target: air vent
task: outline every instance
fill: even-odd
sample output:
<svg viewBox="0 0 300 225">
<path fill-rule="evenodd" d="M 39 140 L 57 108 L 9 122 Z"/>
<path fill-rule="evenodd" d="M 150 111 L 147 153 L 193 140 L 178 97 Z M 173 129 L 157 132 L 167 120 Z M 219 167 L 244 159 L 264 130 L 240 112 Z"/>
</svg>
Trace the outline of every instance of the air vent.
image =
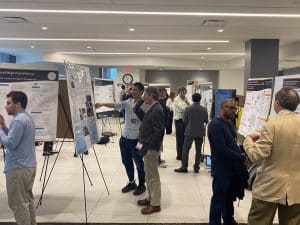
<svg viewBox="0 0 300 225">
<path fill-rule="evenodd" d="M 22 17 L 1 17 L 0 19 L 6 21 L 8 23 L 27 23 L 30 22 L 26 19 Z"/>
<path fill-rule="evenodd" d="M 223 20 L 205 20 L 202 25 L 208 27 L 224 27 L 225 23 L 225 21 Z"/>
</svg>

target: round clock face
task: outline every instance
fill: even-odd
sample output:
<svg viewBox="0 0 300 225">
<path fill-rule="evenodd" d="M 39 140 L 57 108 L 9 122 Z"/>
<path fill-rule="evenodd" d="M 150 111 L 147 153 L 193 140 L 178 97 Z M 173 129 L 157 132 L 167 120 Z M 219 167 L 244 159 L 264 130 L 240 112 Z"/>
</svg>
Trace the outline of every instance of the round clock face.
<svg viewBox="0 0 300 225">
<path fill-rule="evenodd" d="M 130 74 L 124 74 L 122 78 L 122 79 L 125 84 L 129 84 L 133 82 L 133 76 Z"/>
</svg>

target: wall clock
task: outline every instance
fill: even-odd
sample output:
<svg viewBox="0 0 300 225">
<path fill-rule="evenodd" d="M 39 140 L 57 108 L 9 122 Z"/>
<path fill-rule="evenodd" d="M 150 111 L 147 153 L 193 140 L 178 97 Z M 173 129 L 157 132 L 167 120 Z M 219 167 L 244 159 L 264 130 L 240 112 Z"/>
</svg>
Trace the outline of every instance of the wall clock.
<svg viewBox="0 0 300 225">
<path fill-rule="evenodd" d="M 128 74 L 124 74 L 122 78 L 123 83 L 126 84 L 131 84 L 133 81 L 133 76 L 131 74 L 127 73 Z"/>
</svg>

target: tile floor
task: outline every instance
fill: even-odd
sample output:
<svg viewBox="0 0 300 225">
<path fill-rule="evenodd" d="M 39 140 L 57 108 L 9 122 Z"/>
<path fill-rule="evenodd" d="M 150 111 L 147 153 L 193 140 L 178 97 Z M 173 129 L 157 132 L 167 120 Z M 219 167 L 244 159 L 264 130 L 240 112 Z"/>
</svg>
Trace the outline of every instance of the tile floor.
<svg viewBox="0 0 300 225">
<path fill-rule="evenodd" d="M 86 190 L 88 222 L 117 223 L 121 222 L 130 223 L 197 223 L 208 222 L 209 208 L 211 193 L 211 179 L 209 171 L 202 164 L 199 174 L 192 173 L 192 167 L 194 150 L 191 150 L 190 157 L 190 172 L 186 174 L 178 174 L 174 172 L 174 169 L 180 166 L 180 162 L 175 160 L 175 146 L 176 144 L 174 135 L 166 135 L 164 142 L 164 151 L 161 157 L 166 160 L 167 168 L 159 168 L 162 186 L 162 212 L 147 216 L 141 215 L 140 210 L 141 208 L 136 205 L 136 201 L 146 196 L 145 194 L 141 196 L 134 196 L 132 192 L 124 194 L 119 190 L 127 183 L 125 171 L 121 162 L 118 144 L 118 137 L 114 137 L 114 143 L 110 143 L 106 146 L 95 146 L 95 150 L 98 156 L 99 160 L 109 191 L 109 196 L 106 190 L 93 151 L 89 151 L 89 155 L 84 155 L 84 160 L 87 169 L 93 183 L 92 187 L 87 179 L 86 184 Z M 85 222 L 85 216 L 83 191 L 82 168 L 80 158 L 73 158 L 73 143 L 64 143 L 60 154 L 52 175 L 46 188 L 41 206 L 36 210 L 38 222 Z M 12 214 L 7 205 L 7 199 L 5 187 L 5 177 L 3 173 L 0 185 L 0 222 L 7 222 L 14 221 Z M 235 203 L 235 214 L 237 221 L 245 223 L 250 205 L 251 199 L 251 193 L 247 191 L 244 200 L 240 202 L 238 207 Z M 37 147 L 38 170 L 34 187 L 35 200 L 37 202 L 40 196 L 43 183 L 39 180 L 44 158 L 42 155 L 42 145 Z M 56 155 L 50 156 L 48 172 L 52 165 Z M 1 153 L 0 168 L 3 168 L 3 157 Z M 206 141 L 206 152 L 209 147 Z"/>
</svg>

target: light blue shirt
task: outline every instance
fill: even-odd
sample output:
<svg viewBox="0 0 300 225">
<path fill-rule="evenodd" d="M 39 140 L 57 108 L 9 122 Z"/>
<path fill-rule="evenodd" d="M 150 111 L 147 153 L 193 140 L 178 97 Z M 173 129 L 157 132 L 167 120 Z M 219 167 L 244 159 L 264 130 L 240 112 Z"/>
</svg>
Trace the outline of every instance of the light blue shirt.
<svg viewBox="0 0 300 225">
<path fill-rule="evenodd" d="M 24 168 L 35 168 L 37 164 L 36 160 L 35 143 L 35 127 L 34 123 L 32 119 L 25 111 L 21 111 L 15 115 L 11 122 L 10 127 L 0 131 L 0 143 L 2 143 L 6 149 L 4 173 L 14 170 Z"/>
</svg>

